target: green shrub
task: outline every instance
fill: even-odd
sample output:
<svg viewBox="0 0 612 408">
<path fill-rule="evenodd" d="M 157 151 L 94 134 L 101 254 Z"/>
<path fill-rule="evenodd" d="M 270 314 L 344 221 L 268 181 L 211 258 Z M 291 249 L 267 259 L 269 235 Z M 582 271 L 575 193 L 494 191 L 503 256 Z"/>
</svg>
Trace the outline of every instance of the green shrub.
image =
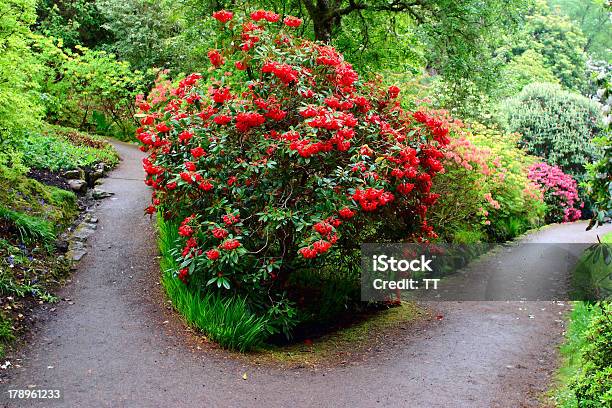
<svg viewBox="0 0 612 408">
<path fill-rule="evenodd" d="M 556 85 L 539 83 L 526 86 L 520 94 L 513 98 L 506 100 L 501 107 L 504 125 L 508 131 L 521 133 L 522 137 L 520 143 L 529 153 L 544 158 L 547 163 L 558 166 L 564 171 L 580 181 L 584 178 L 586 164 L 591 162 L 598 157 L 598 150 L 592 140 L 601 130 L 601 115 L 596 103 L 582 96 L 565 91 Z"/>
<path fill-rule="evenodd" d="M 611 406 L 612 402 L 612 305 L 608 303 L 601 303 L 591 320 L 588 328 L 584 333 L 584 344 L 580 351 L 583 363 L 582 368 L 577 376 L 570 384 L 570 388 L 575 395 L 578 407 L 592 408 Z"/>
<path fill-rule="evenodd" d="M 103 51 L 89 49 L 77 46 L 75 52 L 65 50 L 65 57 L 61 59 L 57 72 L 58 81 L 47 82 L 46 89 L 52 100 L 48 105 L 47 115 L 49 120 L 72 127 L 87 130 L 98 130 L 113 134 L 123 139 L 132 138 L 137 124 L 133 117 L 135 111 L 134 102 L 141 91 L 145 80 L 141 71 L 133 71 L 128 62 L 117 60 L 116 56 Z"/>
</svg>

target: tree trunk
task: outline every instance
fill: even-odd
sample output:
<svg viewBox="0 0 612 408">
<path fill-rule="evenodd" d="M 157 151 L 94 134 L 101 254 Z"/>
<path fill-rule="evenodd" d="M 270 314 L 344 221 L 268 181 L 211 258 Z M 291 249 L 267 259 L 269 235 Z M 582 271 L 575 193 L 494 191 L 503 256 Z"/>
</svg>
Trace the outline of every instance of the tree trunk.
<svg viewBox="0 0 612 408">
<path fill-rule="evenodd" d="M 335 15 L 335 11 L 331 10 L 328 0 L 317 0 L 316 2 L 313 0 L 302 0 L 314 25 L 315 40 L 330 43 L 331 41 L 333 29 L 339 25 L 340 21 L 340 17 Z"/>
<path fill-rule="evenodd" d="M 313 18 L 314 30 L 315 36 L 315 40 L 324 42 L 325 43 L 331 43 L 332 25 L 330 19 L 319 19 Z"/>
</svg>

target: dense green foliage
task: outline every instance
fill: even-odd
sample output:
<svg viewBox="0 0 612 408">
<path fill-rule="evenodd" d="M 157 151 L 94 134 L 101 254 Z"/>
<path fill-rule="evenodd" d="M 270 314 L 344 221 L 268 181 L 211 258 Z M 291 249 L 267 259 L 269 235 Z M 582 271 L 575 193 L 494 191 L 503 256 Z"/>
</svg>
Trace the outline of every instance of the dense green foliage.
<svg viewBox="0 0 612 408">
<path fill-rule="evenodd" d="M 110 144 L 98 138 L 90 136 L 72 129 L 53 126 L 47 126 L 43 132 L 27 133 L 17 143 L 18 148 L 23 152 L 22 161 L 25 166 L 35 169 L 48 169 L 54 171 L 61 171 L 79 168 L 90 168 L 99 163 L 104 163 L 109 167 L 114 167 L 118 162 L 118 158 Z"/>
<path fill-rule="evenodd" d="M 585 185 L 586 190 L 592 200 L 593 216 L 589 228 L 595 225 L 599 225 L 612 220 L 612 114 L 611 110 L 612 106 L 612 70 L 608 68 L 596 73 L 595 83 L 597 87 L 596 99 L 602 104 L 602 111 L 604 115 L 604 131 L 602 135 L 594 139 L 594 143 L 601 152 L 601 158 L 593 163 L 587 165 L 587 179 Z"/>
<path fill-rule="evenodd" d="M 556 165 L 579 180 L 583 180 L 586 165 L 599 157 L 599 151 L 593 143 L 593 138 L 597 136 L 601 130 L 602 117 L 598 107 L 594 102 L 582 96 L 565 91 L 556 86 L 549 84 L 531 84 L 515 97 L 505 101 L 502 107 L 503 119 L 507 130 L 511 132 L 519 132 L 522 136 L 521 143 L 529 153 L 542 157 L 550 164 Z"/>
<path fill-rule="evenodd" d="M 95 51 L 77 46 L 77 50 L 73 52 L 67 50 L 60 60 L 53 79 L 47 82 L 46 89 L 50 99 L 47 105 L 47 116 L 49 120 L 65 125 L 106 134 L 114 134 L 126 139 L 133 134 L 136 124 L 133 118 L 136 95 L 142 93 L 144 77 L 140 71 L 134 71 L 128 62 L 117 60 L 115 56 L 104 51 Z"/>
<path fill-rule="evenodd" d="M 100 11 L 97 2 L 89 0 L 64 0 L 60 1 L 48 0 L 41 0 L 37 2 L 37 10 L 36 29 L 46 36 L 53 37 L 61 40 L 64 46 L 73 49 L 79 45 L 89 47 L 96 46 L 103 42 L 109 41 L 111 37 L 104 26 L 106 21 Z"/>
<path fill-rule="evenodd" d="M 560 384 L 553 393 L 552 398 L 558 406 L 564 408 L 596 408 L 610 406 L 612 402 L 612 305 L 608 302 L 603 302 L 596 304 L 589 304 L 582 302 L 577 302 L 570 317 L 570 323 L 566 336 L 567 340 L 560 350 L 565 358 L 564 364 L 560 371 Z"/>
<path fill-rule="evenodd" d="M 37 127 L 44 113 L 44 108 L 41 103 L 39 93 L 40 87 L 39 78 L 42 68 L 30 46 L 34 40 L 28 26 L 33 23 L 36 17 L 34 6 L 35 0 L 9 0 L 0 2 L 0 48 L 1 52 L 0 67 L 0 120 L 0 163 L 5 163 L 10 141 L 26 129 Z"/>
<path fill-rule="evenodd" d="M 550 8 L 558 8 L 560 13 L 563 13 L 570 17 L 580 28 L 587 40 L 585 46 L 585 51 L 597 59 L 610 60 L 610 38 L 612 38 L 612 24 L 610 24 L 610 11 L 606 4 L 606 0 L 549 0 Z"/>
<path fill-rule="evenodd" d="M 555 11 L 551 11 L 543 2 L 537 1 L 531 14 L 527 17 L 527 21 L 523 35 L 513 51 L 515 53 L 520 53 L 524 50 L 533 50 L 543 56 L 546 65 L 567 89 L 580 90 L 585 87 L 587 81 L 586 68 L 587 55 L 584 51 L 586 39 L 580 29 L 566 16 Z"/>
</svg>

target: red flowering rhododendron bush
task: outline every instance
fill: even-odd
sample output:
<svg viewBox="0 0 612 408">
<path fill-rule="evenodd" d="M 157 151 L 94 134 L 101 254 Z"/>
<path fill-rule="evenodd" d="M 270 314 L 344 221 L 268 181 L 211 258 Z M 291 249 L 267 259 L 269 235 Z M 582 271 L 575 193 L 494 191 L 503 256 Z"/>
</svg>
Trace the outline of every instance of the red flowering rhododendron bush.
<svg viewBox="0 0 612 408">
<path fill-rule="evenodd" d="M 377 83 L 363 83 L 352 67 L 333 47 L 296 37 L 293 31 L 302 21 L 267 11 L 256 11 L 243 21 L 226 10 L 214 13 L 219 29 L 218 49 L 209 50 L 210 66 L 200 74 L 190 74 L 171 89 L 163 89 L 167 81 L 158 83 L 148 100 L 140 103 L 142 125 L 137 134 L 149 156 L 143 161 L 148 183 L 154 189 L 152 205 L 147 212 L 159 211 L 166 219 L 176 219 L 183 242 L 178 278 L 188 285 L 241 294 L 263 312 L 281 309 L 277 306 L 311 301 L 292 288 L 291 275 L 303 270 L 336 270 L 347 264 L 358 286 L 359 244 L 367 239 L 379 241 L 426 240 L 437 236 L 427 221 L 428 209 L 438 197 L 430 192 L 433 177 L 442 170 L 443 147 L 449 142 L 446 123 L 420 111 L 408 113 L 399 106 L 397 87 L 383 88 Z"/>
<path fill-rule="evenodd" d="M 529 178 L 535 182 L 544 194 L 544 199 L 547 206 L 546 216 L 547 222 L 551 223 L 558 222 L 569 222 L 579 220 L 582 214 L 580 209 L 585 205 L 580 201 L 576 182 L 571 175 L 565 174 L 558 166 L 552 166 L 542 162 L 534 164 L 529 170 Z"/>
</svg>

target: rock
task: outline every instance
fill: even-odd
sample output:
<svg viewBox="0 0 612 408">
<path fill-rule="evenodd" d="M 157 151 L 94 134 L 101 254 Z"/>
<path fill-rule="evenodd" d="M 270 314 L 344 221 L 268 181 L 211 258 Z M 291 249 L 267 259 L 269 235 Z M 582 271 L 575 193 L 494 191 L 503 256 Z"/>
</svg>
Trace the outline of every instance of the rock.
<svg viewBox="0 0 612 408">
<path fill-rule="evenodd" d="M 69 245 L 68 241 L 61 239 L 59 239 L 55 241 L 55 246 L 58 252 L 62 253 L 66 253 L 68 250 Z"/>
<path fill-rule="evenodd" d="M 71 189 L 76 192 L 84 192 L 87 188 L 87 184 L 84 180 L 78 179 L 80 180 L 72 179 L 68 181 L 68 182 L 70 189 Z"/>
<path fill-rule="evenodd" d="M 83 243 L 79 241 L 74 241 L 70 243 L 68 252 L 66 254 L 66 258 L 72 261 L 79 262 L 87 252 Z"/>
<path fill-rule="evenodd" d="M 93 186 L 96 185 L 97 181 L 103 178 L 104 177 L 106 168 L 104 163 L 99 163 L 87 171 L 87 173 L 86 178 L 89 184 L 89 185 Z"/>
<path fill-rule="evenodd" d="M 81 260 L 87 253 L 87 251 L 83 248 L 84 249 L 74 250 L 70 250 L 66 253 L 66 257 L 70 260 L 77 262 Z"/>
<path fill-rule="evenodd" d="M 84 241 L 95 232 L 95 223 L 93 226 L 94 228 L 93 227 L 92 229 L 92 224 L 82 223 L 76 229 L 72 236 L 75 240 L 80 241 Z"/>
<path fill-rule="evenodd" d="M 97 164 L 94 167 L 95 171 L 97 171 L 104 172 L 106 169 L 105 163 L 102 162 Z"/>
<path fill-rule="evenodd" d="M 104 173 L 99 171 L 95 171 L 91 173 L 90 172 L 89 178 L 91 181 L 91 182 L 95 184 L 96 181 L 104 177 Z"/>
<path fill-rule="evenodd" d="M 111 192 L 108 192 L 97 187 L 93 189 L 92 194 L 93 198 L 98 200 L 101 199 L 109 197 L 110 197 L 115 194 Z"/>
<path fill-rule="evenodd" d="M 69 180 L 80 180 L 85 179 L 85 174 L 84 170 L 83 170 L 79 168 L 73 170 L 69 170 L 63 173 L 63 177 L 64 177 Z"/>
</svg>

